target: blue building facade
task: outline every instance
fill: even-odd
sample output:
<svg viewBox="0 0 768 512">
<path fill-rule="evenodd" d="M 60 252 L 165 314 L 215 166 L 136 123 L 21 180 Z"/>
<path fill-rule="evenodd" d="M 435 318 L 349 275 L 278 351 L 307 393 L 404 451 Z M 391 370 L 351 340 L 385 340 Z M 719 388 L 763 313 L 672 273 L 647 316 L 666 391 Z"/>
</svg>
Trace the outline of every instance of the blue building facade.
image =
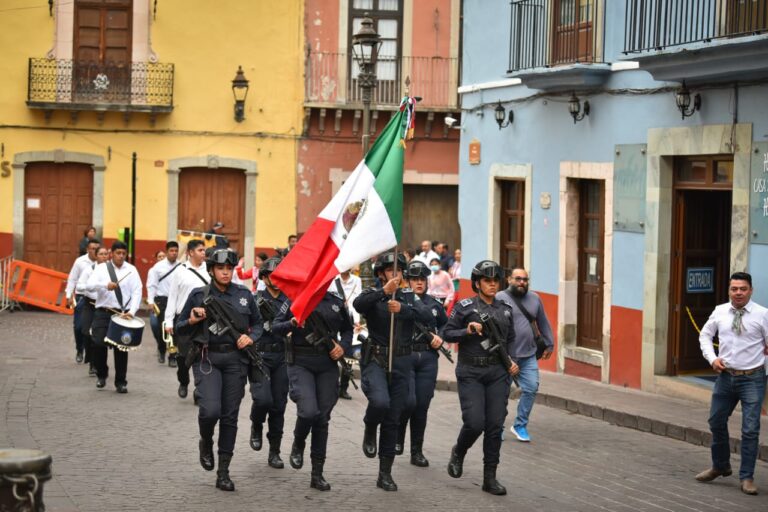
<svg viewBox="0 0 768 512">
<path fill-rule="evenodd" d="M 557 353 L 547 368 L 628 387 L 658 390 L 674 375 L 707 373 L 707 366 L 698 349 L 697 332 L 715 304 L 726 301 L 729 273 L 745 270 L 753 274 L 756 302 L 768 303 L 768 66 L 768 1 L 664 0 L 655 3 L 632 0 L 465 0 L 463 6 L 461 123 L 459 206 L 465 279 L 475 262 L 489 257 L 510 268 L 521 265 L 531 272 L 531 288 L 540 293 L 557 334 Z"/>
</svg>

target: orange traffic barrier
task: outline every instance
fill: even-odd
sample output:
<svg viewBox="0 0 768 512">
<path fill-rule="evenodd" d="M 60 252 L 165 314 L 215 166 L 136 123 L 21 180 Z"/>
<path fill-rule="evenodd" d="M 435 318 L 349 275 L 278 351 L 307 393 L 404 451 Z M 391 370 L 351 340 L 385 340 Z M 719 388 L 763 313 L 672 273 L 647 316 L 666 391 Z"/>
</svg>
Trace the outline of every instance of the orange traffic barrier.
<svg viewBox="0 0 768 512">
<path fill-rule="evenodd" d="M 72 315 L 74 311 L 67 306 L 65 291 L 68 276 L 67 274 L 19 260 L 14 260 L 11 264 L 9 272 L 9 280 L 8 297 L 13 300 L 60 313 Z"/>
</svg>

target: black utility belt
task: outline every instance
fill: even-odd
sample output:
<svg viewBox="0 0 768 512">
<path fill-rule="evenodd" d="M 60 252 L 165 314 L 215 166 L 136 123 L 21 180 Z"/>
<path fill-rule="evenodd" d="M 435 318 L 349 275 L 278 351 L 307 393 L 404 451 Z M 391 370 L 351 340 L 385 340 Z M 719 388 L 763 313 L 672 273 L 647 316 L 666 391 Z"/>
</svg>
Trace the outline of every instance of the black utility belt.
<svg viewBox="0 0 768 512">
<path fill-rule="evenodd" d="M 284 343 L 280 342 L 270 343 L 261 343 L 261 342 L 256 345 L 257 350 L 261 352 L 275 353 L 279 353 L 285 351 L 285 347 Z"/>
<path fill-rule="evenodd" d="M 462 354 L 460 350 L 458 359 L 460 363 L 472 366 L 481 367 L 488 367 L 500 364 L 501 360 L 498 355 L 494 354 L 487 356 L 470 356 Z"/>
<path fill-rule="evenodd" d="M 304 345 L 300 346 L 293 346 L 293 354 L 295 355 L 312 356 L 327 355 L 328 351 L 325 347 L 321 346 L 311 346 Z"/>
<path fill-rule="evenodd" d="M 236 346 L 230 344 L 224 343 L 218 343 L 214 344 L 208 344 L 206 349 L 210 352 L 222 353 L 226 353 L 233 352 L 238 350 Z"/>
<path fill-rule="evenodd" d="M 389 347 L 382 345 L 371 345 L 371 354 L 376 355 L 387 356 L 389 352 Z M 412 345 L 407 345 L 405 346 L 401 346 L 396 348 L 394 355 L 397 356 L 404 356 L 409 355 L 413 352 Z"/>
<path fill-rule="evenodd" d="M 426 351 L 431 349 L 430 345 L 426 343 L 414 343 L 411 345 L 413 353 L 414 352 L 421 352 Z"/>
</svg>

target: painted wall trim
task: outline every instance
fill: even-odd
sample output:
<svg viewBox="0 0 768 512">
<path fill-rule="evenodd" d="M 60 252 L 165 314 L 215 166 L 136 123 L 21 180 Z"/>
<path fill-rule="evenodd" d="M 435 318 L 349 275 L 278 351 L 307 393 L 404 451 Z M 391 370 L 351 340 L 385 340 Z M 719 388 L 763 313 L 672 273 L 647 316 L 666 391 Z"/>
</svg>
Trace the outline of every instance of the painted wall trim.
<svg viewBox="0 0 768 512">
<path fill-rule="evenodd" d="M 488 225 L 490 229 L 490 235 L 488 241 L 487 253 L 489 258 L 500 262 L 501 250 L 499 241 L 501 227 L 498 221 L 500 217 L 502 200 L 500 181 L 511 180 L 524 180 L 524 210 L 525 214 L 524 227 L 524 267 L 530 271 L 532 200 L 532 167 L 531 163 L 523 164 L 512 164 L 492 163 L 489 170 L 488 187 L 488 196 L 490 203 L 488 210 Z"/>
<path fill-rule="evenodd" d="M 176 239 L 178 226 L 178 208 L 179 174 L 186 168 L 206 168 L 214 170 L 220 168 L 230 168 L 243 170 L 246 176 L 245 195 L 245 220 L 243 244 L 244 249 L 245 267 L 250 268 L 253 264 L 254 255 L 252 250 L 255 245 L 256 179 L 258 174 L 256 161 L 213 155 L 169 159 L 167 171 L 168 179 L 168 207 L 167 240 Z"/>
<path fill-rule="evenodd" d="M 459 185 L 459 177 L 457 173 L 435 173 L 427 172 L 423 173 L 416 170 L 410 170 L 404 170 L 403 182 L 405 184 L 436 185 Z M 349 176 L 351 175 L 353 171 L 346 171 L 340 168 L 329 168 L 329 180 L 331 183 L 331 196 L 335 195 Z"/>
<path fill-rule="evenodd" d="M 460 94 L 470 93 L 490 89 L 508 87 L 522 84 L 521 79 L 517 78 L 508 79 L 471 84 L 469 84 L 460 86 L 457 91 Z"/>
<path fill-rule="evenodd" d="M 644 260 L 644 283 L 642 350 L 641 385 L 643 390 L 656 391 L 656 376 L 668 373 L 667 363 L 669 316 L 669 299 L 668 288 L 671 278 L 671 221 L 673 190 L 673 160 L 675 156 L 725 154 L 734 154 L 733 171 L 730 272 L 747 268 L 749 244 L 749 224 L 750 162 L 752 146 L 752 123 L 665 128 L 653 128 L 648 130 L 645 247 Z"/>
<path fill-rule="evenodd" d="M 96 228 L 98 236 L 103 236 L 103 227 L 104 207 L 103 203 L 104 191 L 104 172 L 106 168 L 104 159 L 101 155 L 86 153 L 66 151 L 62 149 L 56 149 L 52 151 L 33 151 L 14 154 L 13 171 L 13 256 L 18 259 L 23 259 L 24 236 L 25 171 L 27 164 L 34 162 L 79 163 L 90 165 L 93 170 L 93 184 L 92 225 Z"/>
</svg>

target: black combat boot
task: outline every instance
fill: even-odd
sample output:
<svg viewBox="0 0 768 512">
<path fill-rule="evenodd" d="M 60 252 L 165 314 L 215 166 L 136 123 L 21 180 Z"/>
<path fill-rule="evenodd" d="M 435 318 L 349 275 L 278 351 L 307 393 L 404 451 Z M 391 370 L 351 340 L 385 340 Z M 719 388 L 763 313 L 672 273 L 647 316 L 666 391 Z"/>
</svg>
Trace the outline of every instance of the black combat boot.
<svg viewBox="0 0 768 512">
<path fill-rule="evenodd" d="M 235 486 L 229 476 L 229 466 L 233 455 L 219 455 L 219 466 L 217 472 L 216 488 L 226 491 L 235 491 Z"/>
<path fill-rule="evenodd" d="M 506 495 L 507 493 L 506 488 L 497 481 L 496 476 L 497 465 L 484 465 L 482 490 L 493 495 Z"/>
<path fill-rule="evenodd" d="M 456 444 L 452 449 L 450 458 L 448 466 L 448 473 L 451 477 L 456 478 L 460 478 L 463 473 L 463 463 L 465 454 L 459 454 Z"/>
<path fill-rule="evenodd" d="M 397 491 L 397 484 L 392 480 L 391 470 L 394 458 L 384 457 L 380 457 L 380 465 L 377 483 L 377 487 L 381 488 L 386 491 Z"/>
<path fill-rule="evenodd" d="M 273 468 L 278 469 L 284 469 L 284 464 L 280 456 L 280 449 L 281 439 L 269 439 L 269 445 L 270 443 L 268 458 L 268 465 Z"/>
<path fill-rule="evenodd" d="M 399 425 L 398 435 L 395 446 L 395 455 L 402 455 L 404 452 L 404 445 L 407 426 L 407 422 L 405 425 Z"/>
<path fill-rule="evenodd" d="M 215 468 L 215 463 L 213 451 L 213 443 L 212 439 L 208 440 L 201 438 L 199 442 L 199 460 L 202 467 L 207 471 L 211 471 Z"/>
<path fill-rule="evenodd" d="M 295 469 L 301 469 L 303 465 L 303 457 L 305 446 L 305 440 L 294 439 L 289 458 L 289 462 L 291 466 Z"/>
<path fill-rule="evenodd" d="M 331 489 L 331 485 L 324 479 L 323 475 L 324 459 L 315 458 L 311 458 L 312 469 L 311 472 L 311 480 L 310 487 L 322 491 L 328 491 Z"/>
<path fill-rule="evenodd" d="M 411 447 L 411 458 L 410 463 L 418 467 L 429 467 L 429 462 L 425 457 L 422 452 L 422 444 L 418 444 Z"/>
<path fill-rule="evenodd" d="M 364 437 L 363 444 L 362 446 L 364 455 L 370 458 L 374 458 L 377 453 L 377 425 L 371 425 L 365 424 Z"/>
<path fill-rule="evenodd" d="M 263 441 L 262 434 L 263 429 L 263 425 L 256 423 L 252 423 L 251 429 L 250 444 L 251 448 L 257 451 L 261 450 Z"/>
</svg>

